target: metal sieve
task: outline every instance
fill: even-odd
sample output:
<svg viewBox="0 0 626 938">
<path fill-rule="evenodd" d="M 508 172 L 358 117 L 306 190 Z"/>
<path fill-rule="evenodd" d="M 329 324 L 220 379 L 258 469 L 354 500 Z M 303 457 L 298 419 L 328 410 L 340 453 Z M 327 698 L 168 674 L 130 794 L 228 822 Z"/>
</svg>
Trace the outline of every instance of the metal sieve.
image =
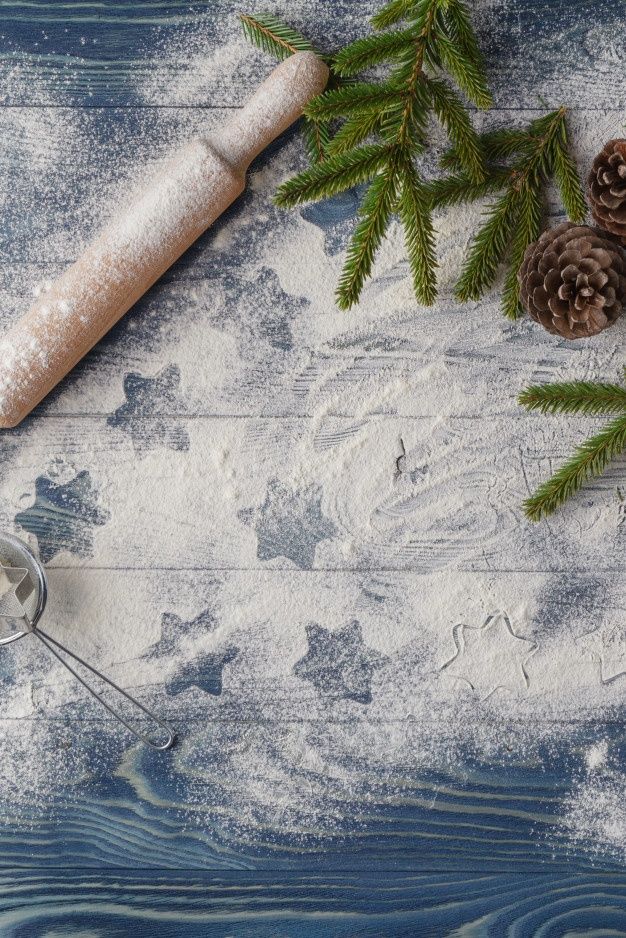
<svg viewBox="0 0 626 938">
<path fill-rule="evenodd" d="M 175 741 L 175 734 L 171 727 L 114 682 L 40 628 L 38 624 L 45 610 L 48 592 L 47 577 L 43 566 L 27 545 L 17 538 L 0 532 L 0 646 L 17 640 L 28 634 L 34 635 L 101 705 L 139 740 L 157 751 L 163 751 L 172 747 Z M 160 742 L 145 735 L 127 721 L 117 709 L 106 701 L 71 665 L 63 655 L 82 666 L 156 723 L 166 734 L 165 740 Z"/>
</svg>

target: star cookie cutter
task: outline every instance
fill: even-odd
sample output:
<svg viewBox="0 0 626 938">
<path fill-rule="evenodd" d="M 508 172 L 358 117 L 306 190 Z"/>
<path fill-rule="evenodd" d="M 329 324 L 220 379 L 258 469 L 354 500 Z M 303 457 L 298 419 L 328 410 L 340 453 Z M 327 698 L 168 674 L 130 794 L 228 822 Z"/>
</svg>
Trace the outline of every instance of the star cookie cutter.
<svg viewBox="0 0 626 938">
<path fill-rule="evenodd" d="M 81 684 L 116 719 L 126 727 L 136 738 L 157 751 L 165 751 L 174 745 L 176 737 L 172 728 L 114 682 L 40 628 L 38 624 L 45 610 L 48 594 L 48 583 L 44 567 L 26 544 L 14 536 L 0 533 L 0 624 L 8 626 L 7 634 L 0 634 L 0 647 L 32 633 Z M 62 654 L 81 665 L 151 719 L 166 735 L 164 741 L 160 742 L 142 733 L 134 726 L 72 667 Z"/>
</svg>

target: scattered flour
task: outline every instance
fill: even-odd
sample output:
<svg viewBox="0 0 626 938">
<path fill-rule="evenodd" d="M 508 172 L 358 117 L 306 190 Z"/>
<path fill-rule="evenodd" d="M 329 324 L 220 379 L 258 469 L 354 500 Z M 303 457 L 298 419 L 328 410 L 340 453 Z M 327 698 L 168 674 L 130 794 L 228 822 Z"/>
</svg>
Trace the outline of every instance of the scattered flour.
<svg viewBox="0 0 626 938">
<path fill-rule="evenodd" d="M 443 310 L 417 311 L 411 292 L 401 234 L 395 227 L 378 255 L 375 282 L 367 287 L 360 308 L 339 315 L 332 300 L 350 216 L 326 227 L 307 213 L 278 213 L 268 195 L 302 158 L 300 143 L 290 142 L 254 173 L 248 194 L 254 208 L 226 217 L 199 256 L 188 259 L 188 283 L 167 285 L 147 305 L 144 339 L 100 352 L 111 368 L 67 388 L 54 412 L 109 413 L 120 404 L 122 376 L 135 367 L 155 373 L 168 361 L 176 361 L 192 402 L 216 401 L 216 411 L 244 415 L 308 415 L 310 419 L 252 425 L 243 440 L 238 420 L 229 423 L 211 449 L 194 425 L 186 455 L 164 449 L 124 462 L 125 503 L 97 536 L 99 571 L 52 570 L 51 612 L 60 638 L 143 694 L 153 707 L 163 703 L 163 683 L 193 659 L 232 644 L 239 652 L 218 699 L 204 695 L 198 704 L 201 726 L 181 747 L 180 803 L 220 816 L 224 825 L 294 832 L 306 839 L 313 825 L 340 832 L 349 803 L 367 800 L 370 770 L 401 793 L 404 778 L 425 769 L 450 771 L 467 758 L 535 760 L 542 746 L 567 740 L 567 718 L 602 719 L 620 708 L 622 684 L 602 681 L 605 630 L 621 612 L 618 590 L 589 607 L 566 595 L 561 578 L 544 574 L 476 575 L 468 563 L 497 533 L 519 530 L 519 518 L 502 516 L 502 480 L 486 456 L 509 431 L 514 395 L 553 341 L 500 321 L 495 297 L 462 312 L 450 303 L 453 275 L 480 207 L 438 218 Z M 53 318 L 71 314 L 71 308 L 49 302 L 50 280 L 72 260 L 156 162 L 218 118 L 185 107 L 203 102 L 218 85 L 225 104 L 258 74 L 258 59 L 242 39 L 211 51 L 201 18 L 167 47 L 139 93 L 147 104 L 162 103 L 165 86 L 174 109 L 155 108 L 110 120 L 102 137 L 88 111 L 5 108 L 0 113 L 7 171 L 0 176 L 0 202 L 12 245 L 2 281 L 3 316 L 10 322 L 34 296 Z M 236 510 L 260 504 L 280 451 L 281 477 L 297 490 L 323 482 L 323 508 L 339 530 L 340 556 L 329 539 L 318 546 L 320 585 L 302 586 L 298 573 L 272 578 L 272 570 L 217 580 L 192 571 L 194 557 L 209 565 L 215 551 L 235 542 L 249 566 L 258 566 L 254 533 L 232 524 Z M 307 649 L 304 628 L 312 611 L 329 631 L 358 616 L 366 644 L 389 658 L 389 666 L 376 674 L 367 711 L 352 701 L 322 701 L 292 671 Z M 562 821 L 573 840 L 619 850 L 625 840 L 626 777 L 609 766 L 609 743 L 602 739 L 580 754 L 581 776 Z M 457 653 L 462 665 L 464 632 L 455 647 L 453 626 L 482 627 L 489 613 L 506 609 L 514 634 L 538 646 L 512 685 L 483 698 L 473 682 L 440 670 Z M 34 720 L 32 733 L 7 736 L 1 758 L 3 789 L 14 791 L 28 766 L 27 798 L 93 770 L 108 771 L 113 761 L 104 744 L 78 757 L 55 742 L 49 723 Z M 3 691 L 8 716 L 64 715 L 86 704 L 56 665 L 22 643 L 11 654 L 16 681 Z M 165 584 L 159 571 L 136 581 L 113 569 L 122 542 L 138 558 L 150 529 L 154 566 L 168 567 L 172 524 L 183 532 L 189 572 Z M 191 621 L 206 603 L 213 603 L 220 628 L 190 634 L 165 656 L 152 653 L 162 634 L 158 614 L 169 609 Z M 608 333 L 591 348 L 562 353 L 562 374 L 611 376 L 622 359 Z M 68 478 L 88 462 L 95 475 L 104 453 L 100 425 L 86 430 L 79 461 L 64 460 Z M 471 503 L 454 484 L 464 472 L 489 477 L 490 500 Z M 472 419 L 487 411 L 493 415 L 488 438 L 468 447 L 467 427 L 450 418 L 463 414 Z M 469 385 L 450 378 L 455 362 L 478 347 L 494 351 L 471 372 Z M 205 525 L 207 465 L 226 496 Z M 584 114 L 572 131 L 586 160 L 595 149 L 596 133 L 583 125 Z M 168 481 L 168 506 L 157 514 L 149 478 Z M 19 499 L 35 473 L 30 463 L 27 476 L 17 470 L 6 488 Z M 134 750 L 118 771 L 138 789 L 147 782 L 133 767 Z M 366 573 L 386 559 L 421 575 Z M 464 530 L 463 555 L 448 554 L 452 531 Z M 120 483 L 104 473 L 111 505 Z M 274 382 L 263 400 L 254 396 L 269 374 Z M 599 642 L 587 638 L 591 616 L 597 616 Z M 432 539 L 438 531 L 441 545 L 434 569 Z M 180 707 L 188 708 L 200 695 L 188 690 Z M 601 543 L 610 522 L 600 519 L 596 535 Z M 484 661 L 497 662 L 499 649 L 489 646 Z M 210 277 L 218 258 L 222 276 Z M 127 334 L 141 327 L 130 317 Z M 489 642 L 488 629 L 475 639 Z"/>
</svg>

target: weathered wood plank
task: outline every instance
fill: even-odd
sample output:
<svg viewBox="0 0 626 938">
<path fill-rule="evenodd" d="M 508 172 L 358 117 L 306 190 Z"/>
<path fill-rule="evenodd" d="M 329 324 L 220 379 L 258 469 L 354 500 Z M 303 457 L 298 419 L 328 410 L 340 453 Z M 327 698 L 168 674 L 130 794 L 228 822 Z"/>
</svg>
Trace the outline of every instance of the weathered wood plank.
<svg viewBox="0 0 626 938">
<path fill-rule="evenodd" d="M 566 729 L 560 742 L 556 735 L 497 759 L 492 750 L 455 751 L 448 761 L 419 749 L 415 728 L 394 724 L 314 722 L 185 721 L 180 748 L 164 755 L 130 743 L 126 734 L 108 721 L 47 721 L 41 718 L 27 725 L 2 719 L 3 786 L 0 867 L 4 869 L 224 869 L 380 871 L 555 872 L 622 869 L 622 849 L 609 806 L 586 804 L 597 780 L 581 771 L 585 752 L 605 739 L 618 763 L 624 752 L 623 727 L 599 723 Z M 396 758 L 376 747 L 383 739 L 394 740 Z M 506 747 L 506 729 L 496 725 L 491 732 L 501 734 L 501 754 Z M 542 734 L 540 721 L 527 734 L 529 740 Z M 481 738 L 478 723 L 467 722 Z M 352 751 L 346 750 L 346 739 L 353 739 Z"/>
<path fill-rule="evenodd" d="M 56 933 L 70 929 L 101 934 L 131 933 L 141 938 L 229 938 L 234 934 L 246 938 L 275 934 L 312 938 L 395 935 L 439 937 L 460 933 L 499 935 L 514 932 L 520 938 L 530 938 L 540 933 L 560 934 L 585 928 L 619 935 L 626 912 L 626 885 L 623 875 L 590 873 L 579 875 L 412 875 L 404 873 L 370 874 L 338 873 L 326 876 L 270 873 L 202 874 L 191 870 L 184 873 L 106 873 L 6 874 L 1 877 L 0 923 L 7 938 L 43 930 Z"/>
<path fill-rule="evenodd" d="M 180 418 L 167 390 L 153 411 L 144 407 L 140 389 L 134 387 L 110 418 L 63 418 L 41 422 L 35 416 L 5 439 L 1 467 L 0 523 L 7 529 L 36 536 L 46 563 L 118 568 L 415 570 L 423 573 L 447 570 L 600 572 L 618 569 L 622 539 L 624 460 L 620 460 L 547 523 L 536 525 L 523 518 L 522 501 L 599 423 L 598 419 L 521 416 L 517 419 L 411 418 L 382 415 L 354 418 Z"/>
<path fill-rule="evenodd" d="M 3 0 L 1 75 L 9 103 L 51 103 L 58 101 L 121 105 L 138 104 L 138 89 L 157 68 L 160 73 L 154 103 L 173 103 L 182 71 L 202 67 L 202 58 L 214 55 L 238 36 L 237 11 L 259 12 L 253 0 L 201 3 L 191 9 L 186 1 L 120 3 L 115 0 L 103 0 L 96 6 L 90 3 L 59 4 L 53 1 L 32 3 Z M 524 108 L 549 89 L 551 103 L 578 106 L 624 106 L 624 91 L 620 76 L 624 25 L 620 6 L 605 0 L 582 0 L 537 5 L 527 0 L 509 0 L 496 6 L 477 2 L 474 16 L 481 34 L 498 105 Z M 282 16 L 326 49 L 362 34 L 368 17 L 380 5 L 370 0 L 355 7 L 349 0 L 317 1 L 293 7 L 276 0 L 268 0 L 263 8 Z M 259 70 L 260 56 L 242 48 L 238 82 L 227 80 L 208 88 L 201 82 L 185 96 L 185 105 L 240 105 L 246 81 Z M 16 60 L 29 81 L 11 95 Z M 228 60 L 232 67 L 232 46 Z M 166 54 L 173 45 L 175 54 Z"/>
</svg>

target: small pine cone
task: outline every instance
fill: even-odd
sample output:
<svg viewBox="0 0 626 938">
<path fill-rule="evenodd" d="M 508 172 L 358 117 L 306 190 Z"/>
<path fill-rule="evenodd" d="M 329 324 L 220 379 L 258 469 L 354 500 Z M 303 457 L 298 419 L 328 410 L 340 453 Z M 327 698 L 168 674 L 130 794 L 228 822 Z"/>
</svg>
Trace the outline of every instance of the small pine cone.
<svg viewBox="0 0 626 938">
<path fill-rule="evenodd" d="M 626 257 L 616 241 L 598 229 L 567 222 L 545 231 L 538 240 L 527 248 L 518 276 L 521 289 L 521 300 L 533 319 L 543 325 L 550 333 L 573 339 L 595 336 L 616 321 L 626 303 Z"/>
<path fill-rule="evenodd" d="M 594 160 L 588 179 L 588 195 L 594 220 L 600 227 L 621 238 L 622 242 L 626 244 L 626 139 L 614 139 L 609 141 Z"/>
</svg>

